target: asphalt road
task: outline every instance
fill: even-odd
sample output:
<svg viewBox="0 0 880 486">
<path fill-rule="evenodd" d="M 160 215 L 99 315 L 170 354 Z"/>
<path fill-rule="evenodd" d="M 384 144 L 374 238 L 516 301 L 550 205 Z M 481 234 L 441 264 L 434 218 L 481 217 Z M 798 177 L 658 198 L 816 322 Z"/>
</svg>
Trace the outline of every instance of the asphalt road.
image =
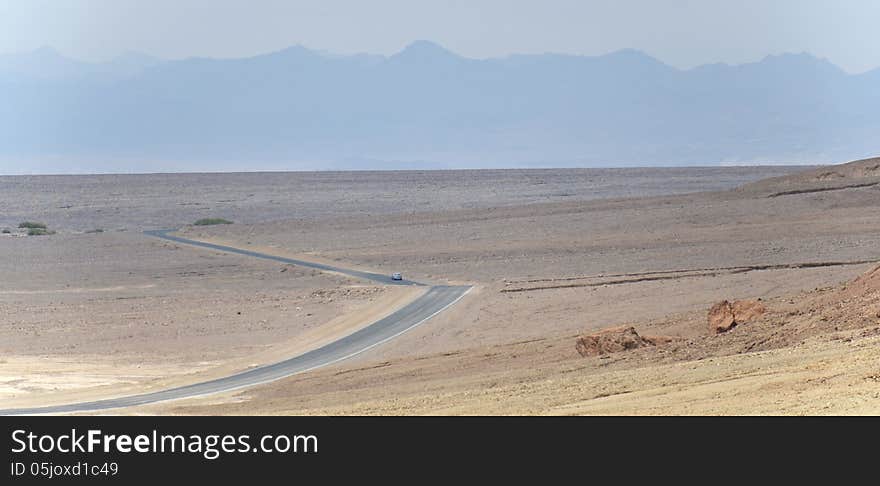
<svg viewBox="0 0 880 486">
<path fill-rule="evenodd" d="M 229 391 L 269 382 L 331 364 L 354 356 L 381 344 L 426 321 L 455 303 L 469 291 L 469 286 L 441 286 L 431 286 L 426 293 L 395 312 L 355 332 L 329 344 L 297 356 L 272 364 L 254 368 L 221 378 L 154 392 L 80 403 L 30 408 L 0 410 L 0 415 L 53 414 L 94 411 L 135 406 Z M 206 243 L 170 235 L 170 230 L 147 231 L 150 235 L 185 244 L 310 267 L 325 271 L 335 272 L 392 285 L 424 285 L 413 281 L 395 281 L 384 275 L 347 269 L 281 257 L 220 245 Z"/>
<path fill-rule="evenodd" d="M 324 264 L 266 254 L 258 252 L 227 246 L 203 242 L 172 235 L 173 229 L 157 230 L 145 231 L 145 234 L 180 243 L 196 246 L 263 259 L 292 264 L 324 271 L 333 272 L 376 282 L 387 285 L 425 285 L 420 283 L 407 280 L 394 280 L 388 275 L 342 268 Z"/>
</svg>

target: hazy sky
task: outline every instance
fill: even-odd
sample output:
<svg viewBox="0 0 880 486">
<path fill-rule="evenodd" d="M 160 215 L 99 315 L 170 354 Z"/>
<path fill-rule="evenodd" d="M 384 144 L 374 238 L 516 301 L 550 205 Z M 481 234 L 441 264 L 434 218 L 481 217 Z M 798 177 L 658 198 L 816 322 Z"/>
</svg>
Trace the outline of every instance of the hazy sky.
<svg viewBox="0 0 880 486">
<path fill-rule="evenodd" d="M 366 52 L 392 54 L 415 39 L 430 39 L 468 57 L 492 57 L 515 53 L 556 52 L 593 55 L 629 47 L 643 50 L 679 68 L 720 61 L 738 63 L 757 60 L 768 54 L 806 51 L 828 59 L 851 72 L 859 72 L 880 66 L 880 29 L 875 28 L 880 15 L 880 1 L 871 0 L 497 0 L 129 0 L 0 0 L 0 53 L 23 51 L 49 45 L 72 57 L 89 60 L 104 60 L 129 49 L 167 58 L 195 56 L 238 57 L 271 51 L 295 44 L 340 53 Z"/>
</svg>

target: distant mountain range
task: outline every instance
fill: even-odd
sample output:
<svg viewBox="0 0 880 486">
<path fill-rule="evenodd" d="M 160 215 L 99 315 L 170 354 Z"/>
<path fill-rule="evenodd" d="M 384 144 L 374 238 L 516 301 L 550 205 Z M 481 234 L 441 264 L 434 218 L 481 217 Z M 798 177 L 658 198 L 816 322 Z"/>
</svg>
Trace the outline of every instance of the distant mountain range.
<svg viewBox="0 0 880 486">
<path fill-rule="evenodd" d="M 741 65 L 711 64 L 688 70 L 675 69 L 637 50 L 624 50 L 597 57 L 545 54 L 479 60 L 462 57 L 430 42 L 419 40 L 395 55 L 331 55 L 297 46 L 252 58 L 163 60 L 132 52 L 104 64 L 73 61 L 48 48 L 0 58 L 0 173 L 107 171 L 111 172 L 300 169 L 371 169 L 398 168 L 706 165 L 764 163 L 822 163 L 848 160 L 880 153 L 880 69 L 852 76 L 829 62 L 806 54 L 773 55 L 759 62 Z"/>
</svg>

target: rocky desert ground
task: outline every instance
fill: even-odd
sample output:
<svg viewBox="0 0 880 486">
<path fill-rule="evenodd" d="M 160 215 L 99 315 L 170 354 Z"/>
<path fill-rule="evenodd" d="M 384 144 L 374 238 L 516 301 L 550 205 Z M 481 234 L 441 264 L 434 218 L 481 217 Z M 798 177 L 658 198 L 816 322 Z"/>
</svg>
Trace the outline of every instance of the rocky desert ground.
<svg viewBox="0 0 880 486">
<path fill-rule="evenodd" d="M 3 213 L 0 217 L 3 283 L 0 292 L 0 402 L 4 407 L 57 403 L 181 384 L 280 359 L 352 331 L 404 303 L 414 290 L 386 288 L 333 275 L 150 239 L 143 229 L 178 228 L 186 237 L 406 276 L 426 282 L 471 284 L 476 288 L 455 306 L 394 340 L 345 362 L 249 389 L 109 413 L 230 414 L 760 414 L 878 413 L 880 407 L 880 234 L 880 158 L 831 167 L 640 169 L 18 177 L 1 177 Z M 706 322 L 709 309 L 723 300 L 752 302 L 762 309 L 719 334 Z M 41 221 L 56 234 L 23 237 L 22 221 Z M 201 217 L 227 217 L 234 225 L 185 226 Z M 579 342 L 608 343 L 585 353 Z"/>
</svg>

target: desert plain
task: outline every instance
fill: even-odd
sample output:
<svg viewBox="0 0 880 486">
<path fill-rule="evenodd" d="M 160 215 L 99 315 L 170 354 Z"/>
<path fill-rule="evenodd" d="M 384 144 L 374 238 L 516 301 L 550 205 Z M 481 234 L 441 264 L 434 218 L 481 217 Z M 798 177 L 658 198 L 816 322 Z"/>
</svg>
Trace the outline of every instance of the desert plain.
<svg viewBox="0 0 880 486">
<path fill-rule="evenodd" d="M 0 273 L 0 409 L 52 405 L 119 396 L 193 383 L 274 362 L 332 342 L 398 309 L 423 291 L 417 288 L 385 286 L 342 275 L 159 240 L 142 232 L 170 227 L 186 238 L 386 274 L 397 272 L 422 283 L 471 285 L 474 289 L 455 305 L 387 343 L 332 365 L 245 389 L 104 412 L 124 414 L 875 414 L 880 406 L 880 158 L 836 166 L 814 167 L 763 167 L 113 175 L 0 177 Z M 708 325 L 707 311 L 723 300 L 758 302 L 764 312 L 719 334 Z M 650 339 L 631 349 L 603 349 L 585 356 L 576 347 L 579 338 L 622 328 Z M 28 221 L 43 223 L 51 234 L 30 236 L 18 224 Z M 225 218 L 233 224 L 193 226 L 199 218 Z"/>
</svg>

